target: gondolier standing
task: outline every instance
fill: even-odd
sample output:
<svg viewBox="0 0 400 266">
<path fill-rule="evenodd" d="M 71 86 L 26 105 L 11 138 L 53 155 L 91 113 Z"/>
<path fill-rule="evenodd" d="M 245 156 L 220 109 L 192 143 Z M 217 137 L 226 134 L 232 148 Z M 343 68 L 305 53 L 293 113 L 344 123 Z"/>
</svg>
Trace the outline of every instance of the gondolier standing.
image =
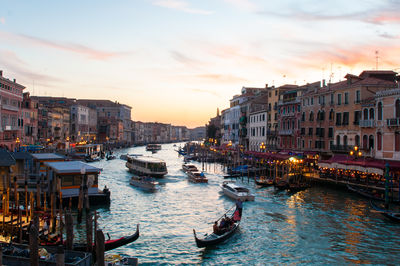
<svg viewBox="0 0 400 266">
<path fill-rule="evenodd" d="M 242 217 L 242 210 L 243 204 L 241 200 L 239 198 L 236 202 L 236 208 L 238 209 L 240 218 Z"/>
</svg>

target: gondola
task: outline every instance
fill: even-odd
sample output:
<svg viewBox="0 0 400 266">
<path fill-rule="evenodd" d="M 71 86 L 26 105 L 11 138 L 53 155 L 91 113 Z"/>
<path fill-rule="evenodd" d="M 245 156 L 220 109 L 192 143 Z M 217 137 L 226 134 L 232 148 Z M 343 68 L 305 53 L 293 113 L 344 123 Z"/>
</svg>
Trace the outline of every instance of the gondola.
<svg viewBox="0 0 400 266">
<path fill-rule="evenodd" d="M 289 184 L 288 189 L 290 193 L 296 193 L 307 189 L 311 187 L 309 184 L 305 183 L 291 183 L 293 184 Z"/>
<path fill-rule="evenodd" d="M 255 178 L 255 183 L 258 185 L 263 187 L 272 186 L 274 183 L 273 179 L 268 178 L 264 177 L 258 177 L 260 178 Z"/>
<path fill-rule="evenodd" d="M 240 220 L 238 220 L 233 223 L 228 231 L 220 235 L 215 233 L 214 232 L 208 235 L 207 235 L 202 239 L 201 239 L 197 237 L 195 229 L 193 229 L 194 236 L 196 243 L 197 247 L 201 248 L 205 247 L 214 246 L 218 244 L 223 242 L 232 236 L 237 230 L 239 228 Z M 229 218 L 233 219 L 234 214 Z"/>
<path fill-rule="evenodd" d="M 137 224 L 137 228 L 135 233 L 131 235 L 126 237 L 122 237 L 118 239 L 109 240 L 105 241 L 105 251 L 107 251 L 126 245 L 133 242 L 139 238 L 139 224 Z M 81 244 L 77 244 L 73 246 L 73 250 L 78 251 L 86 251 L 86 245 Z"/>
<path fill-rule="evenodd" d="M 387 209 L 382 208 L 380 207 L 375 203 L 371 200 L 370 203 L 373 208 L 374 209 L 386 217 L 392 220 L 393 221 L 400 222 L 400 212 L 394 212 Z"/>
<path fill-rule="evenodd" d="M 289 184 L 288 182 L 284 180 L 281 180 L 279 181 L 274 184 L 277 189 L 280 190 L 284 190 L 289 188 Z"/>
<path fill-rule="evenodd" d="M 377 196 L 376 196 L 372 194 L 366 190 L 361 188 L 357 188 L 353 186 L 349 185 L 347 185 L 347 188 L 351 191 L 356 193 L 364 197 L 371 199 L 380 201 L 384 201 L 384 198 Z"/>
</svg>

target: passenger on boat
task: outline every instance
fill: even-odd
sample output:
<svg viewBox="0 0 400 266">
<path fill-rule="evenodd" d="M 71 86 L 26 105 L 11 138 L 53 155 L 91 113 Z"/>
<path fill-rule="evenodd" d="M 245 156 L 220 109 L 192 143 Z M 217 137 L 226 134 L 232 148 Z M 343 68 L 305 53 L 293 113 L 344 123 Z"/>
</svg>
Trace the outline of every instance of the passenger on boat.
<svg viewBox="0 0 400 266">
<path fill-rule="evenodd" d="M 243 204 L 241 200 L 239 198 L 236 202 L 236 207 L 238 211 L 239 209 L 239 215 L 241 218 L 242 214 L 242 210 Z"/>
<path fill-rule="evenodd" d="M 218 223 L 216 220 L 213 226 L 213 230 L 214 234 L 219 234 L 219 230 Z"/>
<path fill-rule="evenodd" d="M 241 220 L 240 213 L 239 215 L 239 211 L 240 210 L 236 209 L 233 216 L 233 221 L 236 222 Z"/>
</svg>

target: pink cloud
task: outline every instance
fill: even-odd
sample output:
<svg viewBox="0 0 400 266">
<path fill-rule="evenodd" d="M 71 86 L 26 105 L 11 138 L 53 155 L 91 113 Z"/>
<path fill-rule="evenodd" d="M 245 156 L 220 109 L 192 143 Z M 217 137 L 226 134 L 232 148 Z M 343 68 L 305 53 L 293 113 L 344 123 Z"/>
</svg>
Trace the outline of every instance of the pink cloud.
<svg viewBox="0 0 400 266">
<path fill-rule="evenodd" d="M 182 0 L 158 0 L 153 2 L 153 5 L 159 6 L 167 8 L 185 12 L 188 13 L 198 14 L 205 15 L 209 15 L 213 13 L 212 11 L 206 10 L 201 9 L 191 8 L 187 2 Z"/>
<path fill-rule="evenodd" d="M 0 17 L 0 22 L 1 24 L 5 24 L 6 22 L 6 21 L 4 17 Z"/>
<path fill-rule="evenodd" d="M 56 42 L 40 38 L 22 34 L 15 34 L 7 32 L 0 31 L 0 39 L 3 39 L 5 41 L 12 41 L 20 43 L 18 44 L 33 45 L 43 47 L 49 47 L 54 49 L 61 50 L 74 53 L 83 55 L 91 59 L 100 60 L 106 60 L 111 58 L 120 56 L 127 53 L 103 51 L 91 48 L 80 44 L 72 43 L 66 43 Z"/>
</svg>

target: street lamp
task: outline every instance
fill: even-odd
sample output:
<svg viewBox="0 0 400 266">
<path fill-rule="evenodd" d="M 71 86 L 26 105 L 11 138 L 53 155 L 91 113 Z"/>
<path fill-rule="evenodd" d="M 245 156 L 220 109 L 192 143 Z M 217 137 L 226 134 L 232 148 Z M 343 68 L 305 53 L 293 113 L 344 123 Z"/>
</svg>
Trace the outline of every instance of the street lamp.
<svg viewBox="0 0 400 266">
<path fill-rule="evenodd" d="M 265 151 L 266 147 L 265 143 L 263 141 L 260 145 L 260 148 L 261 152 Z"/>
<path fill-rule="evenodd" d="M 16 145 L 19 152 L 20 143 L 20 140 L 18 136 L 16 139 Z"/>
</svg>

